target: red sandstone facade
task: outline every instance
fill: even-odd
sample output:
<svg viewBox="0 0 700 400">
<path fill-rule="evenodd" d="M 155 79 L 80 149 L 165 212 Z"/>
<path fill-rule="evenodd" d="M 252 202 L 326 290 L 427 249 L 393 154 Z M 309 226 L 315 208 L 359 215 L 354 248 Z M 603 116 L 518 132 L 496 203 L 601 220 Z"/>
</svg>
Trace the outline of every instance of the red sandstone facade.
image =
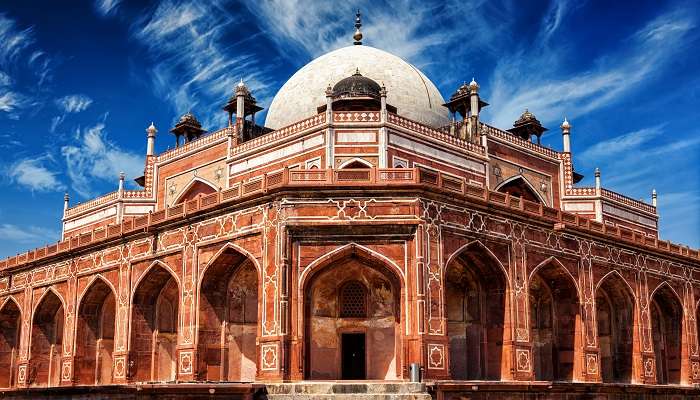
<svg viewBox="0 0 700 400">
<path fill-rule="evenodd" d="M 657 239 L 656 207 L 601 188 L 576 188 L 571 151 L 557 152 L 478 121 L 478 111 L 441 130 L 406 119 L 386 108 L 386 89 L 377 103 L 339 105 L 329 91 L 327 109 L 285 128 L 245 136 L 248 112 L 239 110 L 230 126 L 192 140 L 173 150 L 147 156 L 142 191 L 124 189 L 65 210 L 63 240 L 0 262 L 0 387 L 11 389 L 158 382 L 260 382 L 345 379 L 406 380 L 410 363 L 420 363 L 427 381 L 567 381 L 689 386 L 700 383 L 698 324 L 700 292 L 700 256 L 698 251 Z M 363 353 L 349 359 L 351 351 Z"/>
</svg>

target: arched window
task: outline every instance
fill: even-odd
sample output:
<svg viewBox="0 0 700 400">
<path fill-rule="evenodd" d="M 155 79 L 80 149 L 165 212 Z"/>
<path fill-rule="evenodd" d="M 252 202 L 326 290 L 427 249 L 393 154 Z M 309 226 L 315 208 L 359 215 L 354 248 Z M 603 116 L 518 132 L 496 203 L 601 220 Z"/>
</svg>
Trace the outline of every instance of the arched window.
<svg viewBox="0 0 700 400">
<path fill-rule="evenodd" d="M 361 283 L 357 281 L 350 281 L 344 285 L 340 290 L 340 317 L 345 318 L 367 318 L 367 291 L 365 286 Z"/>
</svg>

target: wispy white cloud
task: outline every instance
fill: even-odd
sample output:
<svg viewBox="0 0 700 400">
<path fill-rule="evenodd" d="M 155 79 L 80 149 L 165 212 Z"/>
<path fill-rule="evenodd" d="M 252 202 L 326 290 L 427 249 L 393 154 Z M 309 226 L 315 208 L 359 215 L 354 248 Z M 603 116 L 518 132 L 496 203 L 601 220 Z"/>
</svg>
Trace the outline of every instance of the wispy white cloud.
<svg viewBox="0 0 700 400">
<path fill-rule="evenodd" d="M 612 55 L 598 59 L 594 68 L 564 76 L 556 69 L 564 52 L 557 49 L 541 49 L 535 52 L 522 51 L 500 62 L 496 68 L 490 83 L 491 93 L 490 101 L 498 106 L 486 111 L 496 125 L 509 126 L 526 106 L 543 121 L 558 121 L 565 115 L 572 117 L 585 114 L 605 106 L 619 99 L 630 90 L 638 87 L 649 78 L 663 69 L 675 54 L 682 52 L 689 41 L 691 30 L 697 25 L 691 14 L 676 10 L 660 15 L 630 37 L 625 44 L 624 48 Z M 547 18 L 543 32 L 545 36 L 558 24 Z"/>
<path fill-rule="evenodd" d="M 196 109 L 200 102 L 205 103 L 209 111 L 211 102 L 216 101 L 222 102 L 232 94 L 235 83 L 242 77 L 257 97 L 266 94 L 272 78 L 266 75 L 267 65 L 233 44 L 237 37 L 231 34 L 240 31 L 239 19 L 232 14 L 230 5 L 223 1 L 195 2 L 176 0 L 167 0 L 160 3 L 150 15 L 134 24 L 132 30 L 135 37 L 146 47 L 153 66 L 150 71 L 153 84 L 158 95 L 168 100 L 176 111 L 181 113 Z M 214 122 L 223 122 L 224 113 L 200 116 L 205 128 Z"/>
<path fill-rule="evenodd" d="M 55 133 L 59 125 L 63 122 L 65 118 L 65 113 L 64 115 L 52 117 L 51 122 L 49 129 L 50 134 L 51 133 Z"/>
<path fill-rule="evenodd" d="M 10 19 L 4 14 L 0 13 L 0 64 L 6 65 L 8 63 L 15 61 L 21 51 L 33 43 L 32 28 L 27 28 L 23 30 L 20 30 L 14 20 Z"/>
<path fill-rule="evenodd" d="M 22 244 L 31 243 L 45 243 L 57 240 L 60 236 L 59 232 L 44 227 L 34 226 L 20 226 L 6 223 L 2 223 L 0 226 L 0 240 L 15 242 Z"/>
<path fill-rule="evenodd" d="M 9 166 L 7 171 L 7 175 L 12 182 L 27 188 L 33 191 L 42 192 L 58 191 L 66 189 L 64 185 L 60 182 L 56 168 L 52 168 L 46 165 L 51 163 L 50 157 L 46 156 L 22 159 Z"/>
<path fill-rule="evenodd" d="M 580 153 L 579 158 L 592 161 L 597 160 L 606 159 L 616 154 L 623 154 L 644 144 L 663 133 L 663 126 L 657 126 L 646 128 L 631 132 L 605 140 L 600 141 L 591 146 Z"/>
<path fill-rule="evenodd" d="M 81 112 L 87 109 L 93 102 L 91 98 L 85 95 L 81 94 L 74 94 L 65 96 L 56 100 L 56 105 L 60 108 L 65 112 L 70 113 L 76 113 Z"/>
<path fill-rule="evenodd" d="M 125 172 L 129 178 L 135 178 L 143 174 L 144 162 L 143 157 L 124 150 L 108 140 L 104 123 L 100 122 L 94 126 L 76 130 L 76 140 L 81 144 L 62 146 L 61 152 L 66 162 L 66 171 L 71 181 L 71 188 L 83 197 L 89 197 L 95 194 L 92 189 L 95 179 L 117 182 L 119 172 Z"/>
<path fill-rule="evenodd" d="M 116 13 L 117 10 L 122 0 L 95 0 L 95 8 L 98 13 L 103 16 L 108 16 L 112 14 Z"/>
</svg>

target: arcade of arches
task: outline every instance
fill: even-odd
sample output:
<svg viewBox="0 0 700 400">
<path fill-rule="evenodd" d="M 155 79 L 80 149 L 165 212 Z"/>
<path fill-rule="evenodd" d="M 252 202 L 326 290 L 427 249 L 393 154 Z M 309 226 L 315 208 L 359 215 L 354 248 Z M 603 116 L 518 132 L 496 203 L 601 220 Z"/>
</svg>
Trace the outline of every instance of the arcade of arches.
<svg viewBox="0 0 700 400">
<path fill-rule="evenodd" d="M 165 262 L 154 261 L 131 278 L 131 298 L 120 296 L 120 281 L 106 276 L 90 278 L 77 295 L 74 336 L 67 330 L 73 314 L 66 314 L 65 289 L 45 289 L 38 295 L 31 315 L 23 315 L 26 302 L 9 296 L 0 307 L 0 387 L 17 387 L 22 346 L 28 346 L 27 386 L 62 386 L 62 363 L 72 345 L 73 385 L 102 385 L 123 382 L 170 382 L 182 379 L 183 341 L 187 307 L 194 307 L 196 319 L 192 381 L 249 382 L 264 379 L 266 313 L 279 311 L 263 307 L 264 284 L 259 258 L 233 245 L 217 245 L 200 262 L 196 287 Z M 516 365 L 523 348 L 516 335 L 531 353 L 529 381 L 585 381 L 589 354 L 599 357 L 594 381 L 643 384 L 644 357 L 651 357 L 658 384 L 684 384 L 689 378 L 687 320 L 679 287 L 665 281 L 649 282 L 648 313 L 640 313 L 639 282 L 616 271 L 595 275 L 593 304 L 582 304 L 582 284 L 575 265 L 550 256 L 528 270 L 526 282 L 519 282 L 499 247 L 474 241 L 454 248 L 443 269 L 442 309 L 426 310 L 443 316 L 446 375 L 440 379 L 483 381 L 521 380 Z M 420 338 L 410 333 L 422 312 L 412 291 L 424 278 L 427 289 L 437 276 L 420 277 L 400 266 L 412 257 L 388 245 L 371 250 L 365 246 L 331 244 L 311 247 L 308 258 L 298 257 L 300 268 L 291 275 L 288 291 L 300 293 L 289 300 L 295 305 L 289 317 L 293 338 L 288 366 L 306 380 L 364 379 L 379 380 L 407 379 L 408 360 Z M 526 303 L 516 305 L 514 288 L 527 292 Z M 524 305 L 526 321 L 517 321 L 516 310 Z M 650 318 L 649 336 L 645 339 L 642 318 Z M 127 348 L 119 348 L 119 330 L 125 332 Z M 119 310 L 124 298 L 130 302 L 126 314 Z M 516 326 L 527 326 L 524 335 Z"/>
</svg>

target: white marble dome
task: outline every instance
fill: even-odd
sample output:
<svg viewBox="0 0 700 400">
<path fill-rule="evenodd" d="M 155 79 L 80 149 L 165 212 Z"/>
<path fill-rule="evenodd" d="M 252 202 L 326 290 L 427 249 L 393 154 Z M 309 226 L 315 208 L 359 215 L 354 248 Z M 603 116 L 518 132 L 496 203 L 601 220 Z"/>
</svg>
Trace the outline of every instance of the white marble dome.
<svg viewBox="0 0 700 400">
<path fill-rule="evenodd" d="M 434 127 L 443 126 L 449 123 L 448 110 L 442 106 L 444 99 L 434 84 L 417 68 L 398 57 L 384 51 L 364 45 L 353 45 L 330 52 L 315 59 L 300 69 L 286 82 L 275 96 L 267 113 L 265 126 L 274 129 L 278 129 L 317 114 L 317 108 L 326 104 L 325 91 L 328 85 L 332 86 L 342 79 L 350 76 L 358 69 L 361 74 L 385 85 L 387 90 L 387 103 L 396 107 L 399 115 Z"/>
</svg>

